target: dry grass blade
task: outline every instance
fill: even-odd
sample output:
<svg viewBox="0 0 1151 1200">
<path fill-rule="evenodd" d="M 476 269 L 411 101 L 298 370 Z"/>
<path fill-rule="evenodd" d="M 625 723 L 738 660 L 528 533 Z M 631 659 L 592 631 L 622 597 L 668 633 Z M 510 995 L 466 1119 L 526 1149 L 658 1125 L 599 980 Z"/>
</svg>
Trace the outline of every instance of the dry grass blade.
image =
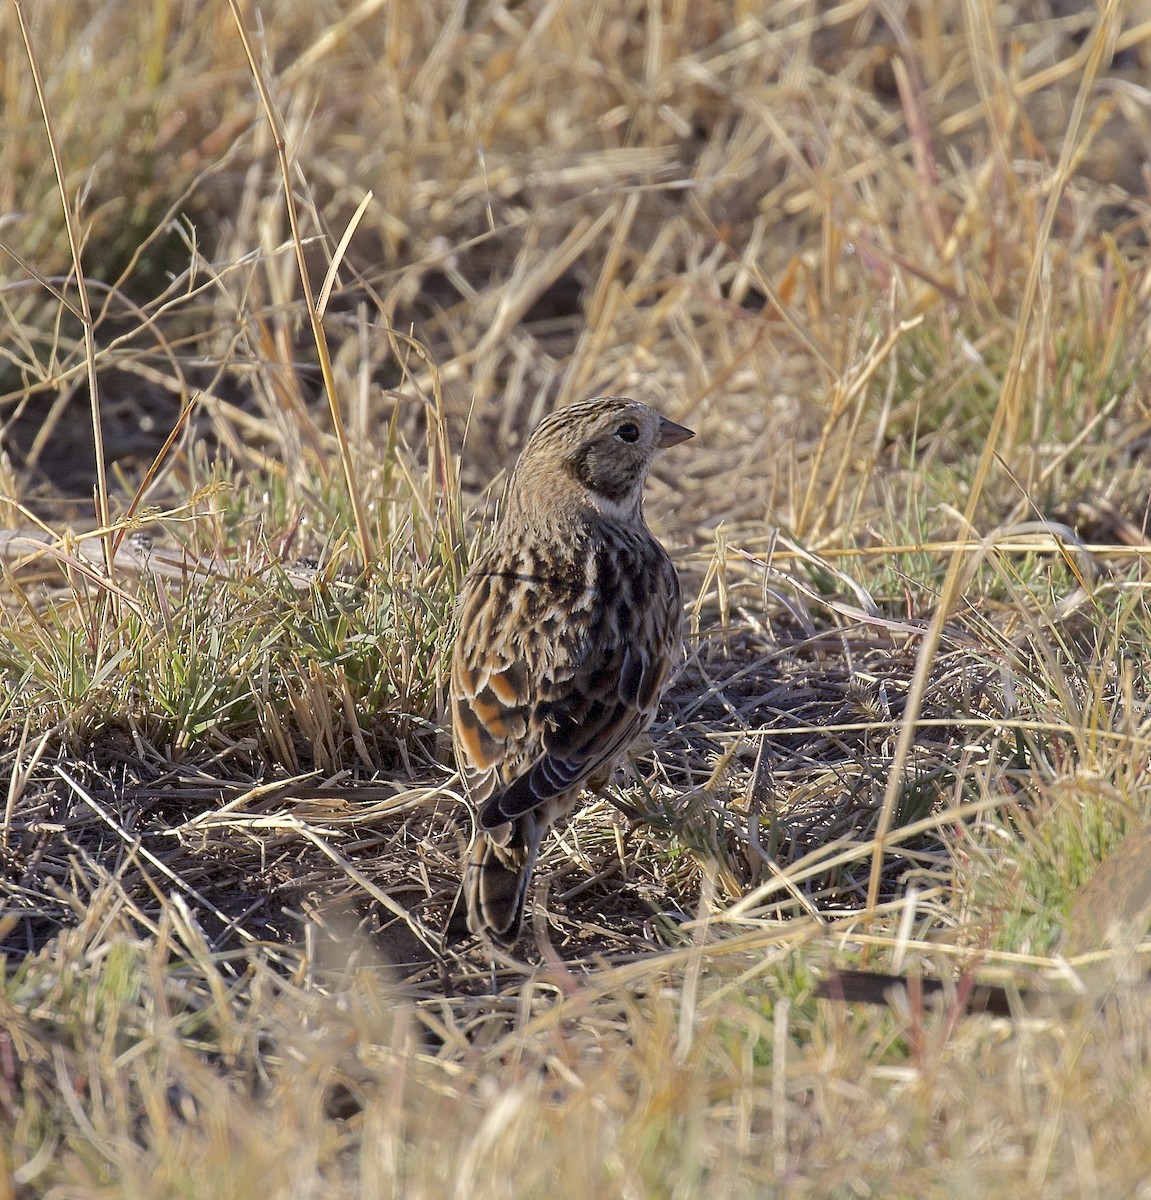
<svg viewBox="0 0 1151 1200">
<path fill-rule="evenodd" d="M 363 197 L 348 223 L 335 249 L 317 300 L 317 312 L 321 323 L 327 308 L 332 290 L 336 283 L 340 265 L 364 213 L 374 198 L 373 193 L 369 190 Z"/>
<path fill-rule="evenodd" d="M 66 229 L 80 307 L 94 444 L 96 479 L 96 519 L 101 529 L 105 566 L 109 582 L 113 576 L 114 549 L 112 538 L 103 431 L 96 367 L 96 354 L 93 317 L 88 295 L 87 280 L 82 264 L 79 231 L 65 179 L 65 169 L 61 159 L 38 60 L 25 18 L 21 0 L 13 0 L 30 71 L 35 87 L 44 129 L 57 182 L 58 193 Z"/>
<path fill-rule="evenodd" d="M 165 863 L 130 835 L 85 789 L 81 784 L 61 768 L 57 767 L 56 772 L 78 798 L 94 812 L 104 823 L 108 825 L 129 848 L 131 854 L 138 855 L 156 869 L 179 890 L 221 919 L 226 928 L 233 928 L 232 922 L 215 906 L 211 900 L 184 880 Z M 240 937 L 249 941 L 254 940 L 242 926 L 236 925 L 235 930 Z"/>
<path fill-rule="evenodd" d="M 236 0 L 228 1 L 253 79 L 256 84 L 268 123 L 273 133 L 283 187 L 283 192 L 300 279 L 322 375 L 349 501 L 353 512 L 362 570 L 370 572 L 376 556 L 375 548 L 364 508 L 357 474 L 338 396 L 321 310 L 316 304 L 308 270 L 293 189 L 293 172 L 288 158 L 285 135 L 264 73 L 257 59 Z"/>
<path fill-rule="evenodd" d="M 1086 103 L 1108 45 L 1113 43 L 1118 28 L 1119 0 L 1108 0 L 1093 27 L 1087 61 L 1047 197 L 1017 315 L 1014 340 L 1002 388 L 968 496 L 963 519 L 964 528 L 972 528 L 976 512 L 983 497 L 987 477 L 999 448 L 1001 432 L 1006 428 L 1009 442 L 1013 442 L 1018 422 L 1020 383 L 1045 255 L 1057 212 L 1058 202 L 1069 179 L 1077 150 Z M 951 557 L 935 615 L 922 645 L 879 822 L 876 835 L 868 897 L 869 909 L 879 896 L 885 840 L 893 821 L 903 773 L 913 740 L 915 724 L 929 672 L 945 624 L 959 594 L 965 566 L 958 553 Z"/>
</svg>

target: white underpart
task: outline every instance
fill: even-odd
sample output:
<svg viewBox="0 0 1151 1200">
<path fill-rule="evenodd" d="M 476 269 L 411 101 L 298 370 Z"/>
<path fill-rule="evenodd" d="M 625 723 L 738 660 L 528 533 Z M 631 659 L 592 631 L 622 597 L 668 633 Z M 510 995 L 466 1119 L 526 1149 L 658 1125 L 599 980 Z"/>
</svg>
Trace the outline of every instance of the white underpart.
<svg viewBox="0 0 1151 1200">
<path fill-rule="evenodd" d="M 593 491 L 589 488 L 589 497 L 597 511 L 606 517 L 621 522 L 627 522 L 634 519 L 637 511 L 636 492 L 629 493 L 626 501 L 622 503 Z"/>
</svg>

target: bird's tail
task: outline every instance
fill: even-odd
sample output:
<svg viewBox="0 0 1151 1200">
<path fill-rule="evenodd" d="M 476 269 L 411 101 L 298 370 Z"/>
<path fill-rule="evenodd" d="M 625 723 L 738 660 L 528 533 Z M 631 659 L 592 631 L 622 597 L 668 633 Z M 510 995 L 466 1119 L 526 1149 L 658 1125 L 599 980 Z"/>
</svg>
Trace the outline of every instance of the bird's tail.
<svg viewBox="0 0 1151 1200">
<path fill-rule="evenodd" d="M 540 837 L 529 814 L 515 822 L 506 841 L 499 836 L 506 827 L 492 831 L 478 831 L 464 870 L 463 890 L 466 902 L 468 929 L 475 934 L 485 934 L 508 946 L 518 938 L 522 924 L 529 881 L 537 854 Z"/>
</svg>

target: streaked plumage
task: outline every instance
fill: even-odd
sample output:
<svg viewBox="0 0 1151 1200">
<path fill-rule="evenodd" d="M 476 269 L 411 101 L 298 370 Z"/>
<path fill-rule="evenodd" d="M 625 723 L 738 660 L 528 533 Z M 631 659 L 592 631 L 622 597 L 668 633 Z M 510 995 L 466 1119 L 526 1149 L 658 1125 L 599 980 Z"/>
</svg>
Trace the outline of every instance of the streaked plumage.
<svg viewBox="0 0 1151 1200">
<path fill-rule="evenodd" d="M 607 397 L 576 404 L 548 416 L 529 438 L 513 474 L 493 542 L 471 567 L 460 593 L 458 634 L 451 669 L 450 694 L 456 759 L 476 815 L 476 836 L 463 875 L 469 928 L 510 944 L 519 934 L 527 888 L 543 832 L 573 809 L 584 787 L 601 787 L 630 743 L 651 723 L 681 638 L 680 588 L 673 564 L 648 529 L 642 514 L 642 488 L 656 452 L 694 435 L 635 400 Z"/>
</svg>

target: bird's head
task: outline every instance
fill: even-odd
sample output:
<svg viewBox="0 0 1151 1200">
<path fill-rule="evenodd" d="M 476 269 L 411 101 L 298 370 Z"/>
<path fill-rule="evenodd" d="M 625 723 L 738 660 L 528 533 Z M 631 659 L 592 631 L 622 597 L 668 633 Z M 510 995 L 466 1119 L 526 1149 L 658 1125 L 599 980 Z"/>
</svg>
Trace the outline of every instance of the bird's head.
<svg viewBox="0 0 1151 1200">
<path fill-rule="evenodd" d="M 508 501 L 525 512 L 547 510 L 558 504 L 590 505 L 606 516 L 624 519 L 635 517 L 641 511 L 643 485 L 657 452 L 691 438 L 694 432 L 673 422 L 639 401 L 618 397 L 601 397 L 572 404 L 549 415 L 539 424 L 524 447 L 512 479 Z"/>
</svg>

